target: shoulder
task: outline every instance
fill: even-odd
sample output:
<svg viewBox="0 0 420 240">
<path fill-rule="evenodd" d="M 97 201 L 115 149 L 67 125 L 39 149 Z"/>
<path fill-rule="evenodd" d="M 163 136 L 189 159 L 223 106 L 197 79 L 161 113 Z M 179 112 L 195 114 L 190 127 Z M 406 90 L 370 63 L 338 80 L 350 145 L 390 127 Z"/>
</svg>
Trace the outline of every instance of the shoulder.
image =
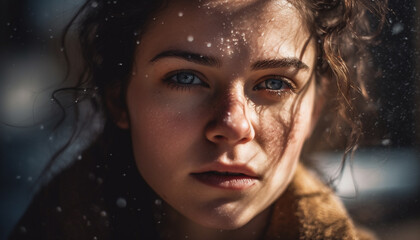
<svg viewBox="0 0 420 240">
<path fill-rule="evenodd" d="M 330 188 L 325 185 L 302 166 L 299 166 L 292 182 L 286 191 L 275 204 L 269 231 L 269 239 L 276 239 L 276 236 L 285 235 L 285 239 L 335 239 L 362 240 L 375 239 L 375 237 L 367 231 L 357 228 L 352 221 L 342 203 L 334 194 Z"/>
</svg>

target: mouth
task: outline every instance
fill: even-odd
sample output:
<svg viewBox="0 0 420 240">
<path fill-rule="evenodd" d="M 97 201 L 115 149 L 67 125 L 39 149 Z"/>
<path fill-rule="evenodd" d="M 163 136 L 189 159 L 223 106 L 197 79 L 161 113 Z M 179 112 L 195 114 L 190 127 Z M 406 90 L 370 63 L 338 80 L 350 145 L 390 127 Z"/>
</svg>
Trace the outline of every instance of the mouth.
<svg viewBox="0 0 420 240">
<path fill-rule="evenodd" d="M 193 173 L 190 175 L 200 182 L 206 185 L 218 188 L 229 190 L 244 190 L 249 188 L 255 185 L 259 181 L 257 177 L 247 175 L 243 173 L 233 172 L 205 171 L 207 172 Z"/>
</svg>

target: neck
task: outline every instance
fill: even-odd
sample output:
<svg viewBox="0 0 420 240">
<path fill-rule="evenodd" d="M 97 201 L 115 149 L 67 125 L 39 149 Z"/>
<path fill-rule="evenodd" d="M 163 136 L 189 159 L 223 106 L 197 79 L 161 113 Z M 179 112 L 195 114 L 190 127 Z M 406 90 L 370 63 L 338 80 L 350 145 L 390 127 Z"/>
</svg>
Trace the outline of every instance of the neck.
<svg viewBox="0 0 420 240">
<path fill-rule="evenodd" d="M 247 240 L 262 239 L 265 233 L 269 221 L 271 209 L 270 207 L 268 208 L 258 215 L 245 225 L 237 229 L 231 230 L 215 229 L 204 227 L 188 219 L 166 204 L 164 203 L 162 211 L 166 213 L 163 217 L 161 224 L 158 229 L 162 234 L 162 239 L 180 239 L 203 240 L 211 240 L 215 239 L 219 240 L 230 239 L 236 239 Z"/>
</svg>

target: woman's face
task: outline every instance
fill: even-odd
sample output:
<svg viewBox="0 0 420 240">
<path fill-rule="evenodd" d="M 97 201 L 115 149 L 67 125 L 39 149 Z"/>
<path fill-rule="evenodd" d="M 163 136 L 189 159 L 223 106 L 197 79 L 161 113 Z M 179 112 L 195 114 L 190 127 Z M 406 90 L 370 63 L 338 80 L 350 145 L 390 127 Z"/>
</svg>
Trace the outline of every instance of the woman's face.
<svg viewBox="0 0 420 240">
<path fill-rule="evenodd" d="M 295 8 L 285 0 L 271 1 L 203 1 L 173 1 L 151 21 L 138 46 L 132 76 L 127 91 L 128 121 L 121 120 L 118 125 L 130 128 L 137 167 L 143 177 L 159 196 L 180 213 L 195 222 L 211 228 L 234 229 L 242 226 L 262 212 L 280 196 L 289 183 L 294 173 L 304 141 L 309 136 L 312 127 L 315 90 L 313 74 L 315 59 L 315 45 Z M 306 90 L 298 94 L 306 86 Z"/>
</svg>

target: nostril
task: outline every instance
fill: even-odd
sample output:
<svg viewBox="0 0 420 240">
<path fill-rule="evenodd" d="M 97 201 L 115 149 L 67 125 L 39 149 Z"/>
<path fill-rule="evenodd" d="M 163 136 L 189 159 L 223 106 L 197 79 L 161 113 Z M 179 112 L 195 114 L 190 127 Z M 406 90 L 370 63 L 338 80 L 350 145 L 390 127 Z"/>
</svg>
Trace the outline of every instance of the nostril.
<svg viewBox="0 0 420 240">
<path fill-rule="evenodd" d="M 225 138 L 225 137 L 221 135 L 217 135 L 213 137 L 216 138 L 214 139 L 221 140 Z"/>
</svg>

